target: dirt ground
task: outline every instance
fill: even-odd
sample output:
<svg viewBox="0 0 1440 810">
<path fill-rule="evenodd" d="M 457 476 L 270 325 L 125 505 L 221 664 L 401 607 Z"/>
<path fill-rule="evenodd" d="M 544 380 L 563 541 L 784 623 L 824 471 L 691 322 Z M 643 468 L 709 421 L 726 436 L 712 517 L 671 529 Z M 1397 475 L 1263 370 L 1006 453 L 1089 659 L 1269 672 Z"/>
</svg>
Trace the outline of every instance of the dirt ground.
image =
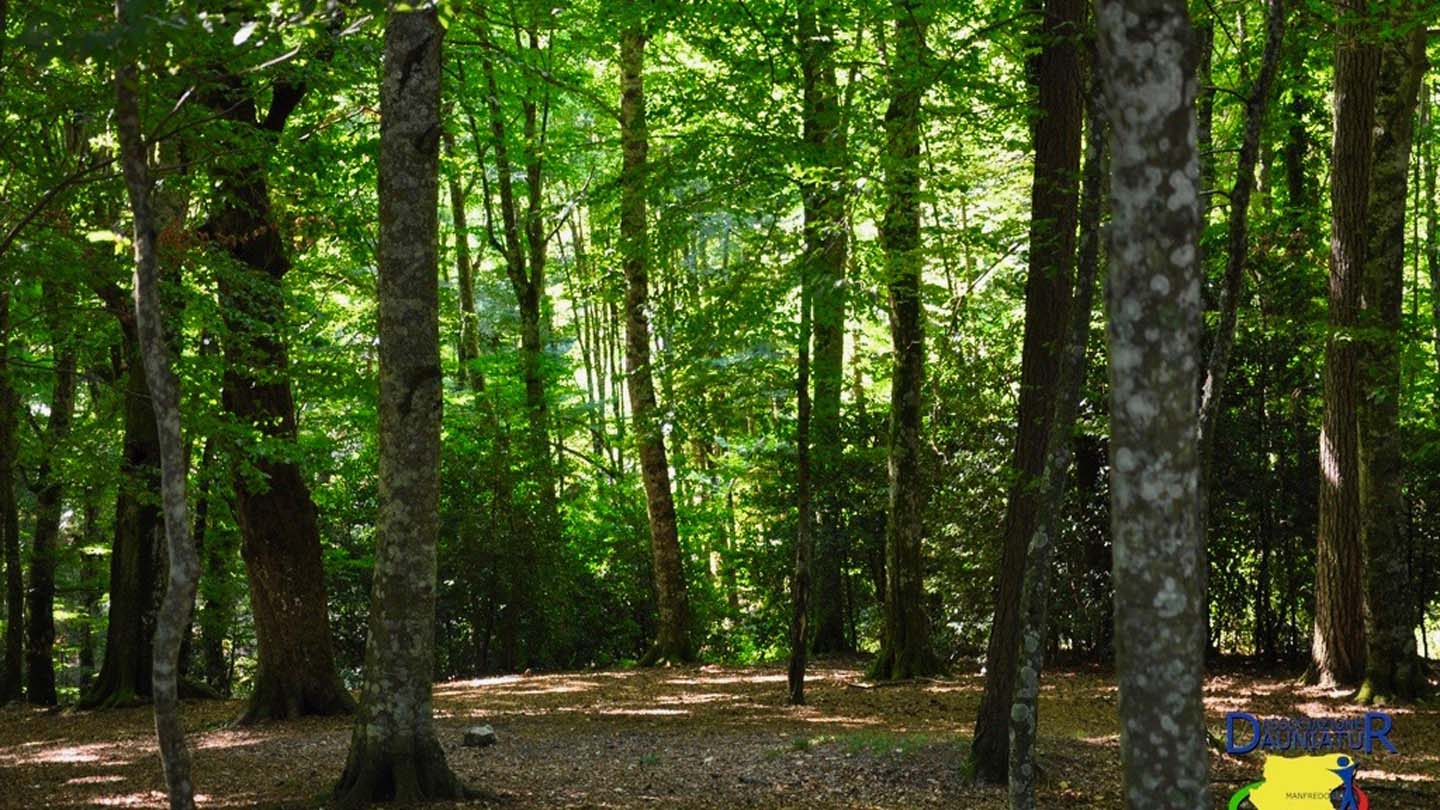
<svg viewBox="0 0 1440 810">
<path fill-rule="evenodd" d="M 786 707 L 782 669 L 724 667 L 584 672 L 457 681 L 436 686 L 437 731 L 452 766 L 465 781 L 493 796 L 464 806 L 547 810 L 563 808 L 888 808 L 1004 808 L 1004 790 L 966 785 L 959 774 L 982 684 L 976 675 L 878 688 L 863 688 L 860 665 L 831 663 L 812 672 L 807 708 Z M 149 709 L 53 713 L 13 705 L 0 711 L 0 808 L 164 807 Z M 241 729 L 229 727 L 241 704 L 213 701 L 186 703 L 200 802 L 207 808 L 306 808 L 322 806 L 344 763 L 350 724 L 344 719 L 325 719 Z M 1069 670 L 1048 674 L 1041 701 L 1042 808 L 1120 808 L 1119 755 L 1114 680 L 1102 671 Z M 1440 809 L 1440 704 L 1392 709 L 1397 754 L 1362 758 L 1361 784 L 1375 808 Z M 1209 679 L 1206 701 L 1212 731 L 1220 734 L 1225 712 L 1238 709 L 1269 716 L 1357 714 L 1341 693 L 1294 686 L 1292 681 L 1235 671 Z M 1260 756 L 1239 758 L 1216 754 L 1211 768 L 1217 809 L 1233 791 L 1261 776 Z M 464 726 L 491 723 L 500 741 L 485 750 L 460 746 Z"/>
</svg>

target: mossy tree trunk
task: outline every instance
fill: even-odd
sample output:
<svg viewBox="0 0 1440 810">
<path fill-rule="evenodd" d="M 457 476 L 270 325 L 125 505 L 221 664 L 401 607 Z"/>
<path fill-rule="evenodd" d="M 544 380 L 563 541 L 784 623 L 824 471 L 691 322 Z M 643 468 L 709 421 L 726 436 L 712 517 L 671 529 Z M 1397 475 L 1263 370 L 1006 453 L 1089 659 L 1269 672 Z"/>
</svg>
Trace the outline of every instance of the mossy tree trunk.
<svg viewBox="0 0 1440 810">
<path fill-rule="evenodd" d="M 1401 377 L 1402 323 L 1404 289 L 1406 205 L 1418 95 L 1426 67 L 1426 33 L 1420 25 L 1409 34 L 1384 42 L 1378 83 L 1372 175 L 1369 191 L 1368 243 L 1363 277 L 1359 320 L 1362 331 L 1358 431 L 1360 534 L 1365 563 L 1365 676 L 1358 698 L 1364 704 L 1418 698 L 1426 689 L 1429 669 L 1416 653 L 1415 627 L 1419 618 L 1410 600 L 1398 596 L 1418 585 L 1411 573 L 1405 535 L 1404 456 L 1399 418 L 1403 389 Z"/>
</svg>

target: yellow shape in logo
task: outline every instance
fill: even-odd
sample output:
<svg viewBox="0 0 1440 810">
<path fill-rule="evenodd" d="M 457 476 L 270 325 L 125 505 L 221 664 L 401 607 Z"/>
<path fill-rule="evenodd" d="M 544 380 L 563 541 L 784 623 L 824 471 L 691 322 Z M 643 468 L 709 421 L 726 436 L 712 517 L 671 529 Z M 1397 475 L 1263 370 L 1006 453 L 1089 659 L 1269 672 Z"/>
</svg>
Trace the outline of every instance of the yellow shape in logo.
<svg viewBox="0 0 1440 810">
<path fill-rule="evenodd" d="M 1267 756 L 1264 767 L 1264 783 L 1249 794 L 1249 800 L 1257 810 L 1334 810 L 1330 798 L 1331 792 L 1345 783 L 1335 769 L 1340 768 L 1340 755 L 1292 757 Z"/>
</svg>

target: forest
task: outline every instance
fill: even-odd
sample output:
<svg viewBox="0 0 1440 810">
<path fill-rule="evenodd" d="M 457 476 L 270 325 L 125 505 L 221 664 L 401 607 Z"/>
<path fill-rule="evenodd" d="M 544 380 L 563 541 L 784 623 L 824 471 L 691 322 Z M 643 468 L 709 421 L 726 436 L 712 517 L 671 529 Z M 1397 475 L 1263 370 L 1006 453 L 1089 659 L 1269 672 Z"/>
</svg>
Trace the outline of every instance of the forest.
<svg viewBox="0 0 1440 810">
<path fill-rule="evenodd" d="M 0 807 L 364 807 L 374 804 L 534 808 L 1124 808 L 1138 810 L 1440 808 L 1440 80 L 1440 4 L 1432 0 L 120 0 L 0 0 Z"/>
</svg>

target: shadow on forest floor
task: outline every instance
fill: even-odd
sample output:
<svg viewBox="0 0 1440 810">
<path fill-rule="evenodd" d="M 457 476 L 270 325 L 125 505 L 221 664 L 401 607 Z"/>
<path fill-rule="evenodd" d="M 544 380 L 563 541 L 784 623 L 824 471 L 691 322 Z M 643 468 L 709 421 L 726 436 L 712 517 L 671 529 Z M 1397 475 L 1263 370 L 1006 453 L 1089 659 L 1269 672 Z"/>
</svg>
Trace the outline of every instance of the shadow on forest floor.
<svg viewBox="0 0 1440 810">
<path fill-rule="evenodd" d="M 862 689 L 860 664 L 821 662 L 808 680 L 809 707 L 785 706 L 783 669 L 722 667 L 585 672 L 488 678 L 439 684 L 435 691 L 436 724 L 452 767 L 469 783 L 502 796 L 504 808 L 611 808 L 1004 808 L 1004 790 L 964 785 L 959 773 L 982 685 L 977 675 Z M 0 808 L 164 807 L 148 708 L 52 714 L 11 705 L 0 712 Z M 318 807 L 343 766 L 349 734 L 347 719 L 319 719 L 240 730 L 227 726 L 241 708 L 235 700 L 186 703 L 200 801 L 207 807 Z M 1073 667 L 1048 676 L 1041 699 L 1042 807 L 1120 808 L 1116 690 L 1108 673 Z M 1440 705 L 1394 708 L 1397 755 L 1378 754 L 1362 766 L 1361 783 L 1381 808 L 1440 808 Z M 1206 682 L 1207 715 L 1213 732 L 1220 732 L 1225 712 L 1239 709 L 1268 716 L 1356 714 L 1342 693 L 1294 686 L 1293 682 L 1231 668 Z M 1212 767 L 1216 808 L 1238 787 L 1260 777 L 1260 758 L 1216 755 Z M 461 728 L 478 723 L 494 725 L 500 744 L 484 749 L 460 747 Z"/>
</svg>

